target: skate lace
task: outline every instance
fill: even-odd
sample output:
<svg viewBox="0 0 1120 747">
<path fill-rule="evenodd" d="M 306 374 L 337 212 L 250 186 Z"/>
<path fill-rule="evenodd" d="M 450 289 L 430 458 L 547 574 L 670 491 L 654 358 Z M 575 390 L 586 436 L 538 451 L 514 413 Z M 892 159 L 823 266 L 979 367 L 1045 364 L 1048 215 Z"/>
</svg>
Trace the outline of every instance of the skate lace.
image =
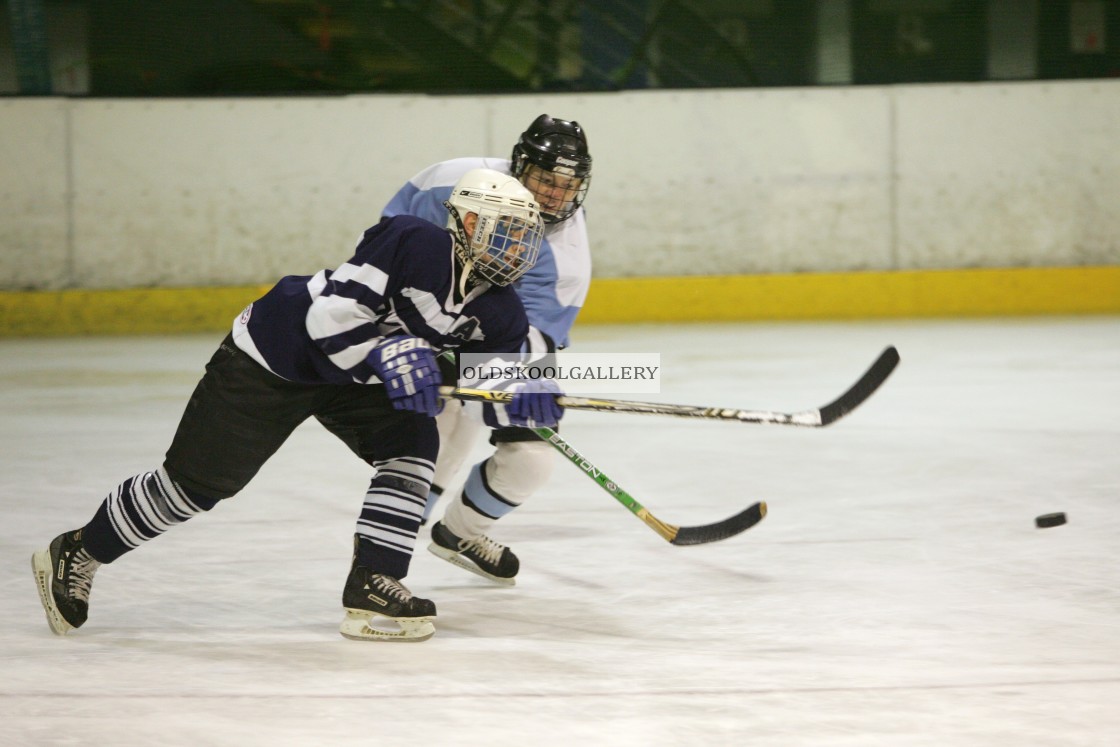
<svg viewBox="0 0 1120 747">
<path fill-rule="evenodd" d="M 371 579 L 378 590 L 405 603 L 409 602 L 412 598 L 411 592 L 399 581 L 391 577 L 383 575 L 376 575 Z"/>
<path fill-rule="evenodd" d="M 101 564 L 82 549 L 75 552 L 70 559 L 68 581 L 68 591 L 70 596 L 88 604 L 93 576 Z"/>
<path fill-rule="evenodd" d="M 473 552 L 489 563 L 497 564 L 506 548 L 502 545 L 492 540 L 488 537 L 484 535 L 467 540 L 460 541 L 460 551 L 464 552 L 469 551 Z"/>
</svg>

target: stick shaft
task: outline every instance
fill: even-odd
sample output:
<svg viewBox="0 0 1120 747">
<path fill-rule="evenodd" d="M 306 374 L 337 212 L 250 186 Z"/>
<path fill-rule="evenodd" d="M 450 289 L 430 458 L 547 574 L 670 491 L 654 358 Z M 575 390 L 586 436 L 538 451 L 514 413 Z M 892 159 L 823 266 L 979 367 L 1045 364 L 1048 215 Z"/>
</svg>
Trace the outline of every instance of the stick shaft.
<svg viewBox="0 0 1120 747">
<path fill-rule="evenodd" d="M 557 396 L 557 403 L 568 409 L 655 415 L 737 421 L 744 422 L 820 426 L 818 410 L 789 414 L 783 413 L 648 402 L 566 396 Z M 507 404 L 512 400 L 513 392 L 444 386 L 439 389 L 441 397 L 498 404 Z"/>
<path fill-rule="evenodd" d="M 568 460 L 578 467 L 603 489 L 666 540 L 671 542 L 676 538 L 679 528 L 656 518 L 638 501 L 561 437 L 552 428 L 544 427 L 532 428 L 541 439 L 548 443 Z"/>
<path fill-rule="evenodd" d="M 533 429 L 536 434 L 556 449 L 665 540 L 675 545 L 692 545 L 705 544 L 733 537 L 757 524 L 766 516 L 767 505 L 761 502 L 755 503 L 732 517 L 714 523 L 695 526 L 678 526 L 660 520 L 561 437 L 551 428 L 539 427 Z"/>
</svg>

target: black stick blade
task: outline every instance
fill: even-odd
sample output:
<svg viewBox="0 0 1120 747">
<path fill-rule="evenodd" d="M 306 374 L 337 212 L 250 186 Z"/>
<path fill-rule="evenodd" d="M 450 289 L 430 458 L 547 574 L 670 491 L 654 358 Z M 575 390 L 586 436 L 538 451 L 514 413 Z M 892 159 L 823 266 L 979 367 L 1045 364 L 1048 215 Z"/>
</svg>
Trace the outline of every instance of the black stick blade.
<svg viewBox="0 0 1120 747">
<path fill-rule="evenodd" d="M 820 408 L 820 425 L 825 426 L 843 417 L 866 400 L 883 384 L 899 363 L 900 357 L 895 346 L 889 346 L 855 384 L 836 400 Z"/>
<path fill-rule="evenodd" d="M 766 502 L 759 502 L 754 504 L 742 512 L 722 521 L 706 525 L 686 527 L 680 527 L 671 543 L 675 545 L 693 545 L 709 543 L 729 538 L 735 536 L 759 523 L 766 516 L 767 510 Z"/>
</svg>

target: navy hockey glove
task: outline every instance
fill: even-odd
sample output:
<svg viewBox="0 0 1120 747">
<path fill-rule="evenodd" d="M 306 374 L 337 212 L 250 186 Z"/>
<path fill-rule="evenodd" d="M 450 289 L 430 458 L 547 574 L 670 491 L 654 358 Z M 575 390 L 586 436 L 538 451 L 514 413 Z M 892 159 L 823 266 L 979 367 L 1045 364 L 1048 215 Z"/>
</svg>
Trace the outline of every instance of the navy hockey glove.
<svg viewBox="0 0 1120 747">
<path fill-rule="evenodd" d="M 552 379 L 532 379 L 514 390 L 512 400 L 504 407 L 511 425 L 523 427 L 556 427 L 564 411 L 555 398 L 564 395 L 559 386 Z"/>
<path fill-rule="evenodd" d="M 370 352 L 368 360 L 375 373 L 384 384 L 394 409 L 418 412 L 433 417 L 443 408 L 439 395 L 439 387 L 442 381 L 437 361 L 429 343 L 421 338 L 406 336 L 393 336 L 387 338 Z"/>
</svg>

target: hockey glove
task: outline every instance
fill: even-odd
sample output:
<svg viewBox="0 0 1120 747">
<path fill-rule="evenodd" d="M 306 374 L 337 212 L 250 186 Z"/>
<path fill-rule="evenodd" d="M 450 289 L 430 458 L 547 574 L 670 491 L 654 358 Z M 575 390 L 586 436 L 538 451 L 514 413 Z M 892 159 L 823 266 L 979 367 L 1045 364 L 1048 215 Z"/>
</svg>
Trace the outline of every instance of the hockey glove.
<svg viewBox="0 0 1120 747">
<path fill-rule="evenodd" d="M 523 427 L 555 427 L 563 414 L 563 409 L 557 401 L 557 397 L 564 395 L 557 383 L 550 379 L 532 379 L 514 389 L 512 400 L 505 407 L 507 416 L 511 425 Z"/>
<path fill-rule="evenodd" d="M 421 338 L 401 335 L 388 337 L 370 352 L 368 362 L 383 383 L 394 408 L 421 413 L 433 418 L 442 408 L 442 402 L 439 396 L 439 387 L 442 381 L 437 362 L 429 343 Z"/>
</svg>

